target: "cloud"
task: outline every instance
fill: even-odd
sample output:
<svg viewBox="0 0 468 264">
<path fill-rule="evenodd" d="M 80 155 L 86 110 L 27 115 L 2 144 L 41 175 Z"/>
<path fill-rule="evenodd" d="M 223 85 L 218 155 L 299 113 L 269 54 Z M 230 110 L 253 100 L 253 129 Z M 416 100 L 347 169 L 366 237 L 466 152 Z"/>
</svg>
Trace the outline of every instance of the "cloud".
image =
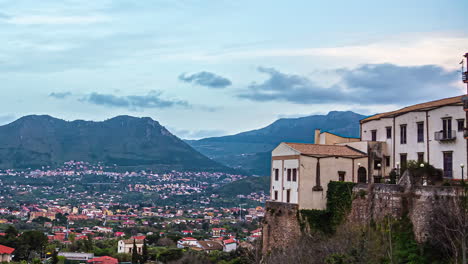
<svg viewBox="0 0 468 264">
<path fill-rule="evenodd" d="M 70 96 L 73 94 L 70 92 L 53 92 L 49 94 L 49 96 L 54 98 L 61 99 L 65 99 L 65 98 Z"/>
<path fill-rule="evenodd" d="M 170 131 L 174 134 L 180 138 L 187 139 L 200 139 L 204 138 L 222 136 L 227 134 L 228 133 L 224 130 L 212 129 L 214 130 L 187 130 L 183 129 L 181 130 L 174 128 L 169 128 Z"/>
<path fill-rule="evenodd" d="M 22 25 L 71 25 L 76 24 L 74 25 L 92 24 L 106 22 L 110 21 L 109 17 L 101 15 L 85 16 L 40 16 L 35 15 L 31 16 L 16 16 L 7 18 L 7 23 L 11 24 Z"/>
<path fill-rule="evenodd" d="M 203 71 L 201 72 L 196 73 L 189 75 L 188 76 L 185 72 L 179 76 L 179 80 L 180 80 L 187 83 L 194 83 L 198 85 L 207 87 L 212 88 L 226 88 L 226 87 L 231 85 L 232 83 L 230 80 L 224 77 L 215 74 L 210 72 Z"/>
<path fill-rule="evenodd" d="M 114 107 L 127 108 L 131 110 L 143 109 L 152 108 L 160 108 L 160 109 L 173 107 L 180 106 L 178 107 L 191 108 L 188 102 L 180 100 L 173 100 L 165 99 L 161 98 L 161 92 L 157 91 L 152 91 L 146 95 L 140 95 L 118 96 L 110 94 L 91 93 L 81 100 L 92 104 L 110 107 Z"/>
<path fill-rule="evenodd" d="M 341 79 L 335 84 L 327 87 L 316 83 L 312 80 L 304 76 L 292 74 L 285 74 L 273 68 L 259 67 L 258 71 L 269 76 L 263 83 L 253 83 L 245 90 L 240 93 L 237 97 L 258 101 L 284 101 L 299 104 L 351 103 L 374 104 L 399 104 L 458 95 L 460 91 L 454 84 L 459 78 L 457 71 L 446 71 L 442 67 L 434 65 L 412 66 L 399 66 L 391 64 L 366 64 L 353 69 L 339 69 L 335 71 Z"/>
</svg>

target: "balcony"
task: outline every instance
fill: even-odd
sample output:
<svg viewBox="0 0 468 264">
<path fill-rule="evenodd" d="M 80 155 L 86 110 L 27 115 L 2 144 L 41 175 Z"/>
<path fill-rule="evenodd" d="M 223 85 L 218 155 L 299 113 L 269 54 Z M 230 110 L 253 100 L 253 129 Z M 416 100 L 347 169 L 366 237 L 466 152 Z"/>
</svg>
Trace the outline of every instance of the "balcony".
<svg viewBox="0 0 468 264">
<path fill-rule="evenodd" d="M 456 131 L 454 130 L 445 130 L 447 131 L 441 130 L 443 131 L 435 132 L 435 133 L 434 137 L 436 141 L 446 142 L 450 141 L 454 141 L 456 138 Z"/>
<path fill-rule="evenodd" d="M 468 83 L 468 72 L 462 72 L 462 79 L 464 83 Z"/>
</svg>

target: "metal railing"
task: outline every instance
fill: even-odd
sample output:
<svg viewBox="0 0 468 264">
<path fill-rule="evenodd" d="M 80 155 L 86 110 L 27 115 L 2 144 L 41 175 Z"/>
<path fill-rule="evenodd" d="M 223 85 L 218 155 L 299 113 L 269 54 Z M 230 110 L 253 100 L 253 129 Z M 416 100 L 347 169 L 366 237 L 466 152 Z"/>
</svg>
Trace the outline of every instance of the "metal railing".
<svg viewBox="0 0 468 264">
<path fill-rule="evenodd" d="M 434 136 L 435 140 L 440 141 L 451 141 L 456 139 L 456 131 L 454 130 L 443 130 L 438 132 L 437 133 L 436 131 Z"/>
</svg>

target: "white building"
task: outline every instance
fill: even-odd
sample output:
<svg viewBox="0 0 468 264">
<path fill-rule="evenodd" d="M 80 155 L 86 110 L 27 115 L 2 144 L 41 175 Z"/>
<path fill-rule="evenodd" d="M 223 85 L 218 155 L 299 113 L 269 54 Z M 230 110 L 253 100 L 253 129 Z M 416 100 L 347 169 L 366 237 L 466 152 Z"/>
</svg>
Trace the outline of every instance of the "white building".
<svg viewBox="0 0 468 264">
<path fill-rule="evenodd" d="M 131 254 L 133 250 L 134 242 L 134 240 L 137 248 L 137 252 L 138 254 L 142 254 L 142 250 L 144 242 L 143 239 L 128 239 L 126 240 L 119 240 L 118 243 L 118 253 L 127 253 Z"/>
<path fill-rule="evenodd" d="M 465 120 L 465 113 L 462 102 L 462 96 L 458 96 L 410 106 L 394 111 L 375 115 L 365 119 L 361 120 L 361 141 L 384 142 L 386 146 L 386 154 L 380 162 L 383 168 L 383 175 L 387 176 L 392 168 L 404 168 L 408 160 L 413 160 L 421 162 L 426 162 L 437 168 L 443 169 L 445 178 L 456 179 L 461 179 L 462 175 L 461 164 L 467 165 L 467 142 L 464 138 Z"/>
<path fill-rule="evenodd" d="M 186 237 L 177 241 L 177 247 L 180 248 L 193 247 L 197 247 L 199 246 L 198 241 L 197 239 L 190 237 Z"/>
</svg>

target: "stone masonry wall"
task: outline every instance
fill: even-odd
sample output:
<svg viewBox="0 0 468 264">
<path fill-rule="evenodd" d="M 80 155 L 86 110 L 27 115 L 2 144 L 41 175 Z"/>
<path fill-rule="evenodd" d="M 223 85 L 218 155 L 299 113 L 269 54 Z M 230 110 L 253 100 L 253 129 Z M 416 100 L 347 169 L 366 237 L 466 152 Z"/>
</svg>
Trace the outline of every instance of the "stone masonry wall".
<svg viewBox="0 0 468 264">
<path fill-rule="evenodd" d="M 349 220 L 357 224 L 368 224 L 371 220 L 378 222 L 386 216 L 391 216 L 398 219 L 407 214 L 413 225 L 413 231 L 418 242 L 423 242 L 427 240 L 430 233 L 432 213 L 437 206 L 446 206 L 446 201 L 457 195 L 458 188 L 454 187 L 432 186 L 414 186 L 409 189 L 400 185 L 380 184 L 372 184 L 368 185 L 358 185 L 352 190 L 356 198 L 353 200 L 351 212 L 348 216 Z"/>
<path fill-rule="evenodd" d="M 290 204 L 270 201 L 266 203 L 266 209 L 263 227 L 263 254 L 275 248 L 285 248 L 293 242 L 300 238 L 301 232 L 299 222 L 297 218 L 298 210 L 298 204 Z"/>
</svg>

